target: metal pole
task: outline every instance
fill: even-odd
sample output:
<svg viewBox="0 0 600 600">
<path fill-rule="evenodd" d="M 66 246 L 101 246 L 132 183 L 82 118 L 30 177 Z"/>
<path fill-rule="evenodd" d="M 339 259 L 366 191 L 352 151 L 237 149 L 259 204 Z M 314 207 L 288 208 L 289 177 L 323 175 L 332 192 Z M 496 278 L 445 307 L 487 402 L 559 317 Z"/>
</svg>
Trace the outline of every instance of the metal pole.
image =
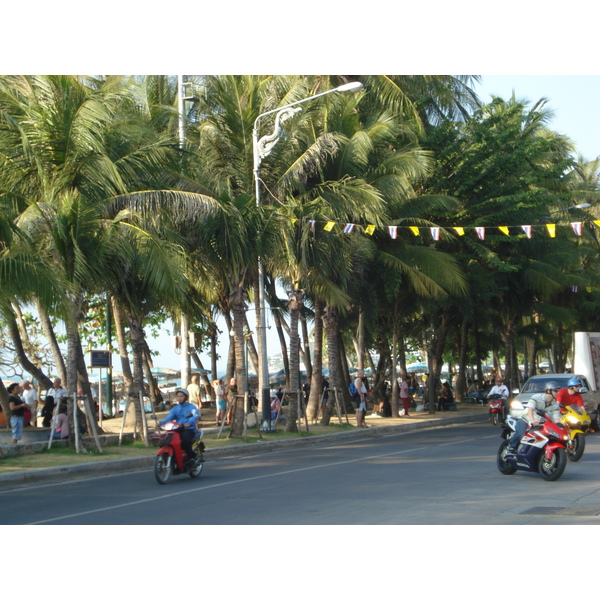
<svg viewBox="0 0 600 600">
<path fill-rule="evenodd" d="M 181 334 L 181 387 L 186 389 L 189 383 L 190 369 L 189 338 L 189 318 L 182 311 L 180 332 Z M 179 146 L 183 149 L 185 142 L 185 133 L 184 112 L 185 108 L 184 97 L 184 86 L 183 75 L 178 75 L 178 102 L 179 124 Z"/>
<path fill-rule="evenodd" d="M 302 109 L 288 110 L 293 107 L 331 93 L 337 92 L 356 91 L 363 87 L 360 82 L 352 82 L 277 108 L 258 115 L 254 121 L 253 134 L 253 169 L 255 186 L 256 206 L 260 208 L 260 169 L 261 159 L 269 154 L 273 146 L 277 142 L 280 132 L 280 123 Z M 264 268 L 262 257 L 258 257 L 258 280 L 259 292 L 260 322 L 258 335 L 260 350 L 260 366 L 259 381 L 261 388 L 261 397 L 263 421 L 262 427 L 267 431 L 272 431 L 270 403 L 266 333 L 266 317 L 264 287 Z M 276 128 L 273 134 L 263 141 L 268 143 L 261 148 L 258 133 L 258 123 L 261 118 L 276 113 Z"/>
<path fill-rule="evenodd" d="M 111 318 L 111 313 L 110 298 L 108 294 L 106 294 L 106 326 L 107 348 L 109 352 L 109 366 L 107 370 L 106 389 L 106 413 L 108 417 L 113 417 L 113 412 L 112 408 L 113 402 L 112 373 L 112 356 L 111 339 L 112 335 L 111 328 L 112 323 Z M 99 387 L 100 388 L 102 384 L 102 380 L 100 378 Z M 102 408 L 100 402 L 100 411 Z"/>
<path fill-rule="evenodd" d="M 264 270 L 262 258 L 259 255 L 258 262 L 259 312 L 259 330 L 258 335 L 260 347 L 260 358 L 259 381 L 261 389 L 260 397 L 262 410 L 262 428 L 266 431 L 272 431 L 270 404 L 268 369 L 267 344 L 266 339 L 266 315 L 264 287 Z M 260 206 L 260 158 L 258 150 L 258 134 L 257 119 L 253 131 L 253 144 L 254 172 L 256 203 L 258 209 Z"/>
</svg>

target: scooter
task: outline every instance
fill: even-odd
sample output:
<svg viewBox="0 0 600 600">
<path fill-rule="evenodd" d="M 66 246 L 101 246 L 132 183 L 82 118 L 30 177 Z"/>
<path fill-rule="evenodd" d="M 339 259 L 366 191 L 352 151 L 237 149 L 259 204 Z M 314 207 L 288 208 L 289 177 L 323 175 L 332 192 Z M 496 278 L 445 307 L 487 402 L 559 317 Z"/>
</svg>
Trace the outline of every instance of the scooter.
<svg viewBox="0 0 600 600">
<path fill-rule="evenodd" d="M 566 447 L 570 437 L 568 428 L 563 423 L 554 423 L 550 417 L 542 411 L 536 411 L 543 421 L 540 426 L 530 426 L 521 440 L 516 453 L 512 454 L 508 452 L 509 439 L 514 432 L 517 419 L 511 415 L 507 416 L 501 435 L 504 439 L 497 452 L 497 465 L 500 472 L 507 475 L 513 474 L 519 470 L 539 473 L 545 481 L 554 481 L 561 477 L 567 465 Z"/>
<path fill-rule="evenodd" d="M 585 435 L 591 427 L 591 419 L 583 407 L 576 405 L 567 405 L 559 404 L 561 419 L 561 423 L 565 424 L 570 434 L 570 438 L 567 444 L 567 458 L 574 462 L 578 461 L 584 453 L 586 440 Z"/>
<path fill-rule="evenodd" d="M 162 425 L 158 425 L 158 432 L 149 437 L 152 444 L 159 446 L 155 459 L 154 472 L 156 479 L 160 484 L 166 484 L 172 475 L 176 475 L 188 473 L 192 479 L 198 478 L 203 470 L 204 462 L 203 453 L 206 447 L 202 441 L 203 431 L 198 429 L 191 445 L 197 455 L 195 459 L 188 460 L 187 456 L 181 445 L 181 437 L 180 433 L 185 427 L 173 420 Z"/>
<path fill-rule="evenodd" d="M 505 419 L 505 411 L 506 401 L 504 397 L 500 394 L 493 394 L 489 396 L 489 401 L 488 406 L 491 420 L 494 426 L 504 423 Z"/>
</svg>

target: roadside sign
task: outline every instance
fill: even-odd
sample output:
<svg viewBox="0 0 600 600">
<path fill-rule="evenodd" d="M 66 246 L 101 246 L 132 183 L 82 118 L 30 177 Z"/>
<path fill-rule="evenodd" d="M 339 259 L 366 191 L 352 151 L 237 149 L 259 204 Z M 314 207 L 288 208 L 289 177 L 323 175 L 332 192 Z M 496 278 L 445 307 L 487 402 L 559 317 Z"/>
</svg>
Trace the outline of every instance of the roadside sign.
<svg viewBox="0 0 600 600">
<path fill-rule="evenodd" d="M 91 350 L 90 353 L 90 363 L 91 368 L 111 368 L 111 353 L 106 350 Z"/>
</svg>

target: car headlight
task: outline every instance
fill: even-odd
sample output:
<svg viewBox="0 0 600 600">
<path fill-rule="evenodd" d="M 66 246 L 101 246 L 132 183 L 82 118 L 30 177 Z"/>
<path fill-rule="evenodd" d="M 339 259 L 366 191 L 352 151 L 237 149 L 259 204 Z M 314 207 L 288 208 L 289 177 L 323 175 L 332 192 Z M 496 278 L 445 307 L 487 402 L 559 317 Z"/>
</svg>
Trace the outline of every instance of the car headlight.
<svg viewBox="0 0 600 600">
<path fill-rule="evenodd" d="M 520 401 L 516 399 L 512 400 L 510 404 L 510 408 L 516 410 L 522 410 L 523 408 L 521 401 Z"/>
</svg>

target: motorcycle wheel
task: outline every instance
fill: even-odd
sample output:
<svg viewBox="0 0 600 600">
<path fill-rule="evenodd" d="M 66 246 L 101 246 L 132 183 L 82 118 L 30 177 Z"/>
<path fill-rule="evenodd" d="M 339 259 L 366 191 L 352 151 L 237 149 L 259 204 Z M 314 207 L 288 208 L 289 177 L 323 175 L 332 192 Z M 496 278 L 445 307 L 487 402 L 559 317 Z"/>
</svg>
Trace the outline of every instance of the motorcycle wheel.
<svg viewBox="0 0 600 600">
<path fill-rule="evenodd" d="M 563 473 L 567 463 L 566 452 L 561 449 L 556 449 L 552 454 L 552 458 L 548 461 L 544 453 L 541 456 L 538 465 L 538 470 L 543 479 L 547 481 L 556 481 Z"/>
<path fill-rule="evenodd" d="M 501 473 L 506 475 L 510 475 L 515 473 L 517 469 L 515 465 L 511 463 L 504 459 L 503 454 L 504 451 L 508 445 L 509 441 L 505 440 L 501 445 L 498 451 L 497 458 L 497 464 L 498 468 Z"/>
<path fill-rule="evenodd" d="M 172 462 L 168 462 L 170 457 L 166 454 L 160 454 L 156 456 L 154 466 L 154 471 L 155 477 L 159 484 L 166 484 L 170 478 L 172 474 L 173 470 Z"/>
<path fill-rule="evenodd" d="M 198 457 L 200 460 L 199 464 L 193 469 L 189 471 L 189 473 L 190 477 L 194 479 L 199 477 L 203 470 L 204 462 L 203 454 L 202 453 L 198 453 Z"/>
<path fill-rule="evenodd" d="M 492 424 L 495 426 L 497 426 L 499 422 L 499 421 L 498 413 L 496 412 L 493 413 L 492 414 Z"/>
<path fill-rule="evenodd" d="M 577 433 L 572 441 L 572 446 L 567 448 L 567 457 L 570 461 L 575 462 L 579 460 L 582 456 L 584 452 L 585 448 L 585 436 L 581 433 Z"/>
</svg>

